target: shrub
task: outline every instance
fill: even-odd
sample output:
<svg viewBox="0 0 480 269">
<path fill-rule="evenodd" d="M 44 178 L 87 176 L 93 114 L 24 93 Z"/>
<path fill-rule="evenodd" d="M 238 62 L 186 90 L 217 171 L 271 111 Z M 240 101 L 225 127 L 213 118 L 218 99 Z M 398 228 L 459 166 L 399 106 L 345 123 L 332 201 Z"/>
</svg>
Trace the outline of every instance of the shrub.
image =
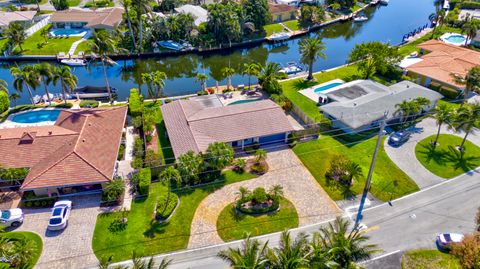
<svg viewBox="0 0 480 269">
<path fill-rule="evenodd" d="M 171 194 L 163 194 L 158 197 L 157 205 L 156 210 L 156 216 L 157 220 L 164 220 L 168 218 L 173 212 L 173 211 L 177 205 L 178 201 L 178 197 L 175 193 L 171 192 L 169 193 Z M 167 196 L 170 195 L 170 197 Z"/>
<path fill-rule="evenodd" d="M 80 107 L 84 108 L 87 107 L 91 108 L 95 108 L 99 106 L 99 102 L 95 100 L 82 100 L 80 103 Z"/>
<path fill-rule="evenodd" d="M 452 254 L 458 258 L 463 268 L 468 269 L 478 269 L 480 264 L 480 234 L 475 234 L 471 235 L 466 235 L 460 244 L 454 244 L 452 248 Z"/>
<path fill-rule="evenodd" d="M 268 199 L 269 198 L 264 188 L 260 187 L 257 188 L 253 190 L 251 199 L 256 203 L 265 203 Z"/>
<path fill-rule="evenodd" d="M 101 8 L 110 6 L 112 2 L 109 0 L 94 0 L 96 1 L 88 2 L 85 5 L 86 8 Z"/>
<path fill-rule="evenodd" d="M 102 201 L 105 202 L 114 202 L 121 203 L 120 199 L 122 198 L 125 191 L 125 186 L 122 178 L 116 178 L 106 184 L 103 190 L 102 197 Z"/>
<path fill-rule="evenodd" d="M 207 147 L 205 160 L 208 162 L 209 167 L 220 170 L 231 164 L 234 158 L 234 152 L 233 147 L 223 142 L 214 142 Z"/>
<path fill-rule="evenodd" d="M 132 117 L 142 116 L 144 108 L 143 97 L 138 90 L 134 88 L 130 90 L 130 95 L 128 100 L 129 108 L 129 112 Z"/>
<path fill-rule="evenodd" d="M 159 166 L 164 164 L 164 161 L 161 155 L 157 153 L 156 153 L 151 149 L 147 149 L 144 162 L 145 163 L 145 167 L 152 167 Z"/>
<path fill-rule="evenodd" d="M 249 154 L 253 154 L 254 153 L 260 148 L 260 144 L 257 142 L 256 142 L 252 144 L 244 147 L 244 151 Z"/>
<path fill-rule="evenodd" d="M 460 4 L 460 8 L 463 9 L 480 9 L 480 2 L 474 1 L 465 1 Z"/>
<path fill-rule="evenodd" d="M 143 158 L 140 156 L 135 156 L 133 160 L 132 159 L 131 164 L 132 168 L 137 169 L 139 169 L 143 167 L 144 161 L 143 163 Z"/>
<path fill-rule="evenodd" d="M 131 121 L 133 126 L 135 127 L 133 128 L 140 129 L 143 123 L 142 118 L 141 116 L 135 116 L 137 117 L 132 117 Z"/>
<path fill-rule="evenodd" d="M 20 180 L 24 179 L 27 175 L 29 171 L 28 168 L 0 168 L 0 180 Z"/>
<path fill-rule="evenodd" d="M 456 99 L 460 96 L 460 92 L 456 91 L 457 90 L 441 87 L 440 88 L 438 91 L 446 98 L 449 99 Z"/>
<path fill-rule="evenodd" d="M 199 179 L 199 175 L 203 170 L 204 166 L 204 162 L 203 157 L 199 154 L 195 154 L 192 150 L 178 157 L 177 168 L 178 172 L 179 171 L 183 181 L 188 184 L 194 183 L 198 183 Z"/>
<path fill-rule="evenodd" d="M 233 171 L 237 173 L 243 173 L 245 170 L 246 164 L 246 160 L 241 158 L 235 160 L 234 165 Z"/>
<path fill-rule="evenodd" d="M 299 138 L 297 134 L 295 133 L 290 133 L 288 136 L 288 144 L 290 148 L 292 148 L 296 145 L 299 140 Z"/>
<path fill-rule="evenodd" d="M 125 146 L 124 144 L 120 144 L 119 151 L 117 156 L 117 160 L 120 161 L 124 159 L 125 151 Z"/>
<path fill-rule="evenodd" d="M 10 103 L 8 94 L 6 92 L 0 91 L 0 114 L 8 110 L 10 106 Z"/>
<path fill-rule="evenodd" d="M 67 0 L 50 0 L 51 5 L 52 4 L 56 11 L 59 11 L 68 9 L 69 7 Z"/>
<path fill-rule="evenodd" d="M 261 175 L 262 174 L 266 173 L 267 169 L 268 166 L 267 166 L 266 162 L 262 161 L 261 162 L 257 162 L 253 164 L 250 168 L 251 172 L 257 174 Z"/>
<path fill-rule="evenodd" d="M 61 103 L 54 106 L 57 108 L 65 108 L 69 109 L 73 107 L 73 104 L 71 103 Z"/>
<path fill-rule="evenodd" d="M 140 169 L 138 173 L 134 176 L 137 176 L 138 177 L 137 182 L 138 180 L 138 190 L 139 194 L 144 195 L 148 195 L 151 183 L 151 169 L 149 168 L 142 168 L 144 169 Z"/>
<path fill-rule="evenodd" d="M 136 137 L 134 141 L 134 145 L 133 152 L 134 156 L 143 156 L 144 150 L 144 146 L 142 138 Z"/>
</svg>

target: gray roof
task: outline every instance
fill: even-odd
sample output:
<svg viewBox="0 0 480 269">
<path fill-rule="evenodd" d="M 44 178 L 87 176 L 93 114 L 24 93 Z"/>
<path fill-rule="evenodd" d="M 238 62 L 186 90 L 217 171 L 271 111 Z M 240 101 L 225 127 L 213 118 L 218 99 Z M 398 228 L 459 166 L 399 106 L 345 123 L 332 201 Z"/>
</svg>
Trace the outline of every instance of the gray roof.
<svg viewBox="0 0 480 269">
<path fill-rule="evenodd" d="M 231 142 L 251 138 L 283 133 L 293 131 L 293 128 L 289 122 L 282 108 L 270 100 L 265 100 L 235 105 L 216 107 L 205 107 L 201 102 L 189 100 L 178 100 L 165 105 L 161 106 L 162 113 L 174 154 L 177 157 L 191 150 L 195 152 L 202 152 L 206 150 L 209 144 L 216 142 Z"/>
<path fill-rule="evenodd" d="M 348 83 L 343 87 L 328 93 L 327 96 L 335 101 L 320 107 L 323 112 L 340 121 L 351 129 L 356 129 L 364 126 L 369 125 L 373 122 L 382 118 L 385 112 L 388 112 L 388 121 L 395 117 L 394 113 L 396 110 L 395 105 L 400 103 L 405 100 L 412 100 L 418 97 L 423 97 L 429 99 L 433 104 L 444 96 L 434 91 L 409 81 L 403 81 L 389 87 L 383 85 L 369 80 L 363 81 L 361 80 Z M 362 94 L 355 94 L 352 90 L 360 91 Z"/>
<path fill-rule="evenodd" d="M 204 22 L 207 22 L 208 18 L 208 11 L 201 7 L 202 6 L 197 6 L 188 4 L 175 8 L 175 10 L 178 13 L 192 14 L 195 18 L 194 24 L 197 26 Z"/>
</svg>

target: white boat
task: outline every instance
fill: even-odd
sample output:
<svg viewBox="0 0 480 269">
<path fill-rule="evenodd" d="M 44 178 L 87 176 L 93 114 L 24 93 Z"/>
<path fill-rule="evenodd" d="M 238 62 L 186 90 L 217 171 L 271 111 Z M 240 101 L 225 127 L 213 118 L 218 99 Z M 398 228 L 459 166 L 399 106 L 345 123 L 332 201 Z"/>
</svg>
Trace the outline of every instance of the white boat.
<svg viewBox="0 0 480 269">
<path fill-rule="evenodd" d="M 267 38 L 268 40 L 275 41 L 283 41 L 289 39 L 291 36 L 291 34 L 287 32 L 277 32 L 279 33 L 274 33 L 268 37 Z"/>
<path fill-rule="evenodd" d="M 305 70 L 295 62 L 289 62 L 288 64 L 287 62 L 287 67 L 282 68 L 279 72 L 284 73 L 288 75 L 300 73 L 301 72 Z"/>
<path fill-rule="evenodd" d="M 50 101 L 53 101 L 55 97 L 54 95 L 55 94 L 49 93 L 48 97 L 47 94 L 44 94 L 42 97 L 42 101 L 46 103 Z"/>
<path fill-rule="evenodd" d="M 388 5 L 389 4 L 389 0 L 380 0 L 380 2 L 379 0 L 380 4 L 384 5 Z"/>
<path fill-rule="evenodd" d="M 86 87 L 77 88 L 73 90 L 73 94 L 69 97 L 72 97 L 80 99 L 104 99 L 109 97 L 108 91 L 106 87 L 100 86 L 102 87 L 90 86 L 84 86 Z M 116 93 L 117 89 L 113 87 L 109 87 L 112 94 Z"/>
<path fill-rule="evenodd" d="M 63 64 L 70 66 L 84 66 L 88 63 L 83 59 L 62 59 L 60 62 Z"/>
<path fill-rule="evenodd" d="M 161 41 L 157 42 L 158 45 L 164 48 L 172 50 L 179 51 L 185 48 L 182 45 L 182 44 L 175 42 L 171 40 L 166 40 L 168 41 Z"/>
<path fill-rule="evenodd" d="M 365 14 L 361 14 L 355 17 L 354 18 L 353 20 L 356 22 L 363 22 L 368 20 L 368 18 Z"/>
</svg>

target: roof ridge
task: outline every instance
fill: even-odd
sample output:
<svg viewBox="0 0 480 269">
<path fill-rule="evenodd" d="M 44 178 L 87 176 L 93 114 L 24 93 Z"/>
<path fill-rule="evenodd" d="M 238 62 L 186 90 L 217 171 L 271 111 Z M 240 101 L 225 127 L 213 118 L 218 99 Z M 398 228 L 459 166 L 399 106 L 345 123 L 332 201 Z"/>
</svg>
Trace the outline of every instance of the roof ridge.
<svg viewBox="0 0 480 269">
<path fill-rule="evenodd" d="M 189 123 L 189 120 L 185 112 L 182 100 L 179 100 L 179 104 L 182 112 L 185 118 L 185 120 L 187 124 L 188 128 L 187 128 L 190 133 L 190 134 L 192 137 L 194 142 L 197 149 L 198 150 L 199 150 L 199 146 L 192 131 L 192 129 Z"/>
<path fill-rule="evenodd" d="M 195 122 L 208 119 L 212 119 L 219 118 L 227 116 L 243 114 L 255 112 L 259 111 L 268 110 L 279 109 L 279 107 L 271 106 L 273 107 L 261 108 L 256 108 L 252 110 L 238 112 L 238 113 L 225 114 L 216 116 L 202 118 L 190 120 L 187 117 L 187 122 Z M 209 108 L 205 109 L 208 110 L 208 109 Z"/>
<path fill-rule="evenodd" d="M 60 162 L 67 158 L 67 157 L 73 153 L 73 151 L 70 152 L 58 160 L 56 162 L 49 166 L 40 173 L 39 173 L 33 178 L 27 182 L 24 182 L 24 184 L 22 184 L 22 187 L 28 185 L 34 181 L 39 177 L 44 174 L 48 171 L 54 167 Z M 46 156 L 47 159 L 50 156 Z M 30 170 L 32 170 L 31 168 Z"/>
<path fill-rule="evenodd" d="M 83 160 L 84 162 L 93 168 L 98 172 L 108 179 L 110 180 L 110 177 L 106 176 L 102 171 L 88 161 L 82 156 L 77 152 L 75 150 L 71 153 L 73 153 Z"/>
</svg>

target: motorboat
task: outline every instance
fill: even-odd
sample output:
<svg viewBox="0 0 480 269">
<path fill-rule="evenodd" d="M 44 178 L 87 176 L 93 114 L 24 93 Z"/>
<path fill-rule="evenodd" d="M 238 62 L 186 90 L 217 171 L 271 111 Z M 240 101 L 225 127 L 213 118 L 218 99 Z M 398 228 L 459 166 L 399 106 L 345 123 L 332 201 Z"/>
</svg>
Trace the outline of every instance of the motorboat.
<svg viewBox="0 0 480 269">
<path fill-rule="evenodd" d="M 183 49 L 184 47 L 183 48 L 182 44 L 175 42 L 171 40 L 166 40 L 168 41 L 161 41 L 157 42 L 158 45 L 164 48 L 172 50 L 179 51 Z"/>
<path fill-rule="evenodd" d="M 288 32 L 283 31 L 283 32 L 274 33 L 266 38 L 269 40 L 272 41 L 281 41 L 288 40 L 291 36 L 292 35 Z"/>
<path fill-rule="evenodd" d="M 104 86 L 96 87 L 98 86 L 83 86 L 85 87 L 76 88 L 71 96 L 72 97 L 80 99 L 102 99 L 109 98 L 109 94 L 107 88 Z M 117 89 L 113 87 L 109 87 L 112 94 L 116 93 Z"/>
<path fill-rule="evenodd" d="M 288 62 L 286 67 L 282 68 L 279 72 L 284 73 L 288 75 L 296 74 L 301 72 L 305 70 L 301 67 L 301 66 L 294 62 Z"/>
<path fill-rule="evenodd" d="M 368 20 L 368 18 L 365 14 L 361 13 L 363 14 L 360 14 L 356 16 L 355 16 L 353 20 L 356 22 L 363 22 Z"/>
<path fill-rule="evenodd" d="M 388 5 L 389 4 L 389 0 L 380 0 L 379 3 L 383 5 Z"/>
<path fill-rule="evenodd" d="M 87 65 L 87 64 L 86 60 L 82 59 L 62 59 L 60 62 L 65 65 L 72 66 L 83 66 Z"/>
</svg>

